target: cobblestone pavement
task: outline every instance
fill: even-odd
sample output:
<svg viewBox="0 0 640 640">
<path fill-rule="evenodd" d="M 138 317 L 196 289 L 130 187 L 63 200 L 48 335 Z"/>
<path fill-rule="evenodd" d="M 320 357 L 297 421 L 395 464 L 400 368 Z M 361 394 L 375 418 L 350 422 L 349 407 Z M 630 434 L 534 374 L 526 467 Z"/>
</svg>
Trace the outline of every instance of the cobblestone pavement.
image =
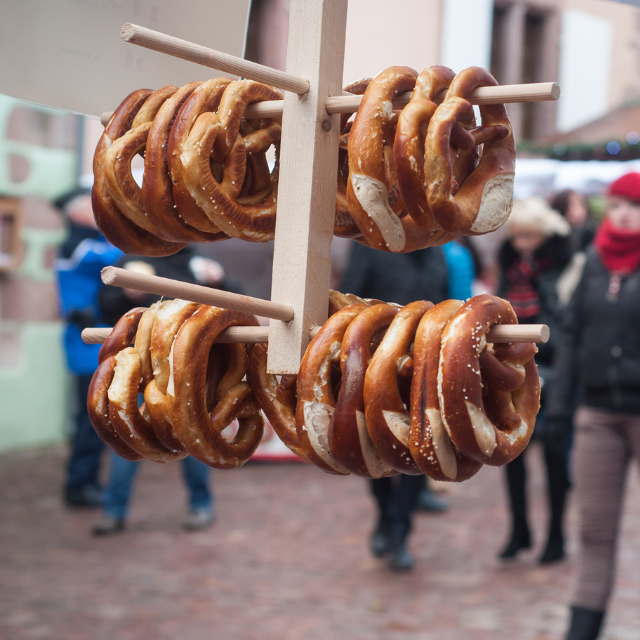
<svg viewBox="0 0 640 640">
<path fill-rule="evenodd" d="M 569 514 L 569 561 L 544 569 L 535 563 L 543 537 L 545 520 L 539 450 L 528 451 L 536 547 L 507 566 L 494 558 L 506 535 L 507 520 L 501 470 L 484 468 L 475 479 L 446 489 L 452 508 L 444 515 L 418 515 L 411 546 L 418 562 L 414 572 L 402 576 L 389 572 L 383 562 L 371 558 L 366 547 L 374 513 L 364 480 L 329 476 L 305 465 L 249 465 L 240 470 L 214 473 L 218 521 L 206 532 L 186 533 L 179 526 L 185 514 L 185 499 L 179 468 L 146 463 L 140 476 L 128 528 L 124 534 L 106 539 L 93 539 L 88 531 L 99 515 L 94 511 L 72 511 L 61 508 L 60 489 L 64 452 L 60 447 L 0 455 L 0 639 L 5 640 L 40 638 L 70 640 L 197 640 L 211 638 L 225 640 L 333 640 L 458 640 L 557 640 L 563 636 L 574 569 L 576 516 Z M 610 640 L 640 639 L 640 488 L 635 470 L 629 484 L 616 590 L 604 637 Z"/>
</svg>

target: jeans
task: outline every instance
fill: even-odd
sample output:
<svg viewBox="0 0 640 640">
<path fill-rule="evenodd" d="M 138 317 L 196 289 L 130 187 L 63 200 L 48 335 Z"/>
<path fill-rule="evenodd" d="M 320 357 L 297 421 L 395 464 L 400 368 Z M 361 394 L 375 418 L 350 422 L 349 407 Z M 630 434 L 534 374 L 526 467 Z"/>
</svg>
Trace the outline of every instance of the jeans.
<svg viewBox="0 0 640 640">
<path fill-rule="evenodd" d="M 94 430 L 89 418 L 86 401 L 92 374 L 74 376 L 74 382 L 76 386 L 79 406 L 75 419 L 75 431 L 71 440 L 71 451 L 67 467 L 67 477 L 65 487 L 65 491 L 81 490 L 87 487 L 99 487 L 98 475 L 101 457 L 105 445 Z"/>
<path fill-rule="evenodd" d="M 111 452 L 110 459 L 110 475 L 103 501 L 105 515 L 121 519 L 126 519 L 133 482 L 139 468 L 140 462 L 127 461 Z M 192 512 L 211 511 L 213 504 L 213 499 L 208 486 L 210 467 L 192 457 L 187 457 L 181 461 L 184 479 L 189 493 L 189 504 Z"/>
</svg>

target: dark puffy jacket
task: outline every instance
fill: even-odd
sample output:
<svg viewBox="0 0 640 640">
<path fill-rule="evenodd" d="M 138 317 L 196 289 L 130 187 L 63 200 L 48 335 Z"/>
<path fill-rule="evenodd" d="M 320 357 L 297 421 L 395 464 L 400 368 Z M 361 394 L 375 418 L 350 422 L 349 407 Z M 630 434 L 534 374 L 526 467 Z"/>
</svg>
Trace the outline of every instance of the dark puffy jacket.
<svg viewBox="0 0 640 640">
<path fill-rule="evenodd" d="M 443 250 L 439 247 L 424 249 L 405 254 L 385 253 L 354 242 L 347 267 L 342 280 L 340 290 L 345 293 L 350 293 L 367 298 L 374 298 L 403 305 L 419 300 L 427 300 L 436 304 L 448 298 L 448 288 L 447 267 Z"/>
<path fill-rule="evenodd" d="M 556 384 L 549 391 L 547 410 L 550 417 L 566 418 L 571 415 L 576 402 L 590 406 L 625 413 L 640 414 L 640 269 L 622 279 L 617 295 L 609 295 L 611 274 L 602 263 L 596 250 L 592 247 L 588 251 L 583 274 L 564 316 L 557 347 L 555 371 Z"/>
</svg>

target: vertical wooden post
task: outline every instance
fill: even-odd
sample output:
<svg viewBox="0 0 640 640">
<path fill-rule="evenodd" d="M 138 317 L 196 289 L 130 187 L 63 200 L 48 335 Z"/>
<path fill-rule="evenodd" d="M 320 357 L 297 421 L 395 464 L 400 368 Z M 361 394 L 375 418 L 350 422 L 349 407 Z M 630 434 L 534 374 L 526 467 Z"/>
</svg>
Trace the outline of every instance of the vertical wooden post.
<svg viewBox="0 0 640 640">
<path fill-rule="evenodd" d="M 309 79 L 311 87 L 309 93 L 301 96 L 287 92 L 284 105 L 277 215 L 271 300 L 293 305 L 295 316 L 291 322 L 271 321 L 269 335 L 268 370 L 273 373 L 296 374 L 309 339 L 308 333 L 312 324 L 323 324 L 327 317 L 330 270 L 330 251 L 334 224 L 338 157 L 339 115 L 329 116 L 324 107 L 327 96 L 341 95 L 346 28 L 347 0 L 291 0 L 287 62 L 287 72 Z"/>
</svg>

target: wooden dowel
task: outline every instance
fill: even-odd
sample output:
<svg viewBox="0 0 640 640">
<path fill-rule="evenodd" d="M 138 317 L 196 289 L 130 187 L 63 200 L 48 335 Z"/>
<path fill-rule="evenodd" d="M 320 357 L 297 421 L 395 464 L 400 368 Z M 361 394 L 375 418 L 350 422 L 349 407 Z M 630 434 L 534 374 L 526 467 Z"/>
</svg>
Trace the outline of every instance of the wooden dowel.
<svg viewBox="0 0 640 640">
<path fill-rule="evenodd" d="M 122 38 L 127 42 L 189 61 L 263 83 L 301 95 L 307 94 L 311 86 L 308 80 L 281 71 L 180 39 L 146 28 L 126 22 L 122 28 Z"/>
<path fill-rule="evenodd" d="M 142 273 L 110 266 L 103 269 L 101 273 L 102 281 L 106 284 L 141 291 L 147 293 L 190 301 L 258 315 L 287 322 L 292 320 L 294 315 L 293 308 L 289 305 L 237 294 Z"/>
<path fill-rule="evenodd" d="M 509 342 L 526 342 L 547 343 L 550 334 L 548 325 L 536 324 L 530 325 L 496 325 L 488 332 L 487 341 L 492 343 Z M 243 342 L 248 343 L 268 342 L 268 326 L 232 327 L 221 333 L 216 342 L 225 343 Z M 111 333 L 112 328 L 87 328 L 82 331 L 82 340 L 88 344 L 94 344 L 103 343 Z M 315 326 L 310 329 L 310 337 L 314 337 L 319 331 L 321 327 Z"/>
<path fill-rule="evenodd" d="M 558 84 L 553 82 L 541 83 L 509 85 L 504 85 L 493 87 L 483 87 L 476 90 L 470 97 L 470 102 L 477 105 L 490 104 L 547 101 L 557 100 L 561 92 Z M 282 118 L 284 100 L 277 100 L 257 103 L 248 106 L 245 112 L 245 118 Z M 357 111 L 362 100 L 362 96 L 342 96 L 327 97 L 325 104 L 326 111 L 330 114 L 352 113 Z M 399 96 L 393 103 L 394 109 L 402 109 L 410 100 L 412 92 L 407 92 Z M 106 112 L 101 115 L 101 124 L 106 125 L 112 112 Z M 444 92 L 437 97 L 436 102 L 441 102 L 445 96 Z"/>
</svg>

